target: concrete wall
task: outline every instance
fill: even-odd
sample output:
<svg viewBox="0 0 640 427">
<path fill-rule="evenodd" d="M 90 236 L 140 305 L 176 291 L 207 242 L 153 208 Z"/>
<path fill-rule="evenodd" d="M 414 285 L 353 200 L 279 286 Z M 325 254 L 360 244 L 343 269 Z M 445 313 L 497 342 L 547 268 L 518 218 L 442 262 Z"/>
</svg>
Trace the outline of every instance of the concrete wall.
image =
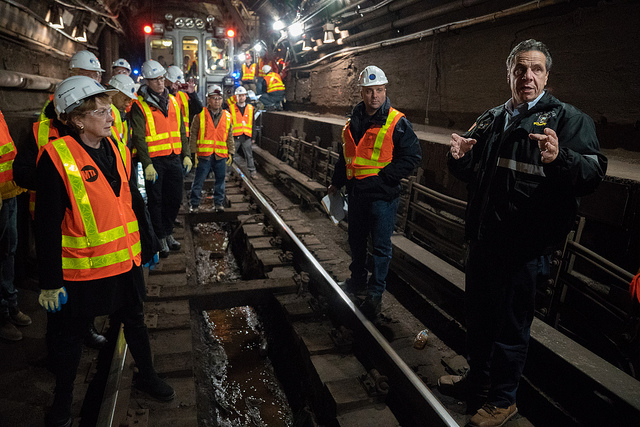
<svg viewBox="0 0 640 427">
<path fill-rule="evenodd" d="M 578 2 L 546 8 L 536 12 L 469 27 L 453 33 L 443 33 L 414 42 L 393 46 L 330 62 L 324 61 L 314 68 L 303 72 L 292 72 L 287 84 L 287 99 L 291 107 L 344 115 L 360 99 L 356 81 L 359 72 L 367 65 L 374 64 L 382 68 L 389 78 L 388 93 L 394 106 L 404 112 L 414 123 L 434 125 L 466 130 L 484 110 L 505 102 L 511 96 L 506 80 L 505 59 L 513 46 L 522 40 L 533 38 L 546 42 L 554 59 L 547 88 L 561 100 L 575 105 L 595 119 L 603 147 L 640 151 L 640 83 L 635 74 L 640 67 L 640 32 L 637 27 L 640 17 L 640 7 L 637 2 L 623 2 L 600 2 L 595 6 L 578 7 L 592 2 Z"/>
</svg>

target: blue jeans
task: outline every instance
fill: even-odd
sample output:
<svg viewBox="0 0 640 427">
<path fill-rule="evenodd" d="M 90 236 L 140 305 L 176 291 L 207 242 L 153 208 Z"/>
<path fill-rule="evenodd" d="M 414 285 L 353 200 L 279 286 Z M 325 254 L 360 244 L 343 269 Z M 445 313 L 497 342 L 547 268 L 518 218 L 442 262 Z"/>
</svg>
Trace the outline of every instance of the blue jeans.
<svg viewBox="0 0 640 427">
<path fill-rule="evenodd" d="M 351 281 L 354 286 L 363 288 L 367 284 L 368 294 L 372 297 L 381 297 L 386 287 L 386 279 L 391 259 L 392 251 L 391 236 L 394 229 L 399 201 L 398 197 L 390 201 L 380 200 L 371 200 L 363 199 L 357 196 L 349 195 L 348 200 L 348 236 L 352 259 L 350 266 L 351 274 Z M 367 266 L 367 243 L 370 236 L 373 249 L 370 260 L 371 277 L 367 280 L 368 275 Z"/>
<path fill-rule="evenodd" d="M 0 213 L 0 254 L 1 258 L 0 269 L 0 279 L 1 283 L 0 306 L 1 314 L 5 316 L 9 314 L 9 309 L 17 307 L 17 291 L 14 285 L 14 264 L 15 254 L 17 247 L 17 206 L 16 197 L 4 200 Z"/>
<path fill-rule="evenodd" d="M 222 158 L 217 160 L 212 155 L 208 157 L 198 157 L 198 163 L 196 168 L 194 180 L 190 192 L 190 204 L 193 208 L 200 206 L 202 189 L 206 178 L 210 171 L 213 171 L 215 180 L 214 189 L 214 196 L 213 200 L 215 206 L 224 206 L 225 192 L 226 158 Z"/>
<path fill-rule="evenodd" d="M 550 276 L 550 256 L 541 256 L 527 259 L 518 255 L 517 251 L 500 244 L 475 241 L 471 242 L 466 267 L 466 285 L 465 294 L 468 360 L 470 365 L 469 380 L 472 390 L 476 391 L 485 386 L 491 384 L 487 402 L 499 407 L 505 408 L 516 402 L 516 393 L 526 360 L 530 336 L 530 328 L 534 315 L 536 286 Z"/>
</svg>

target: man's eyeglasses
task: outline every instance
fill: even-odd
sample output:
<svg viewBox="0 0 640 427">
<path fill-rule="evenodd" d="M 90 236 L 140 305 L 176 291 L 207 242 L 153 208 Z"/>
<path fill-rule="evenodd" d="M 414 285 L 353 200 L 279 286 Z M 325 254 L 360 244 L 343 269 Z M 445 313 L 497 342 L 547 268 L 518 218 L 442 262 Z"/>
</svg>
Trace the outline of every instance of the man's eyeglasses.
<svg viewBox="0 0 640 427">
<path fill-rule="evenodd" d="M 95 118 L 107 118 L 112 115 L 111 114 L 112 111 L 111 108 L 105 108 L 101 109 L 98 109 L 84 113 L 90 115 Z"/>
<path fill-rule="evenodd" d="M 210 96 L 210 100 L 211 99 L 215 101 L 222 101 L 223 98 L 218 96 Z"/>
</svg>

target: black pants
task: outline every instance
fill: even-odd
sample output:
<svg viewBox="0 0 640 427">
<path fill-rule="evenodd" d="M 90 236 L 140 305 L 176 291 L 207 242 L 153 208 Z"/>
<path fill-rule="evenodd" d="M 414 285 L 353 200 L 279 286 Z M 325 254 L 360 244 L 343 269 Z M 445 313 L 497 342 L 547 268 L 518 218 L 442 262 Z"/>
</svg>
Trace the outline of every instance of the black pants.
<svg viewBox="0 0 640 427">
<path fill-rule="evenodd" d="M 154 184 L 150 181 L 146 181 L 146 188 L 148 199 L 148 207 L 154 231 L 159 240 L 164 238 L 172 233 L 175 220 L 178 214 L 182 200 L 183 182 L 183 176 L 182 165 L 179 155 L 172 155 L 152 158 L 153 165 L 158 175 L 157 179 Z"/>
</svg>

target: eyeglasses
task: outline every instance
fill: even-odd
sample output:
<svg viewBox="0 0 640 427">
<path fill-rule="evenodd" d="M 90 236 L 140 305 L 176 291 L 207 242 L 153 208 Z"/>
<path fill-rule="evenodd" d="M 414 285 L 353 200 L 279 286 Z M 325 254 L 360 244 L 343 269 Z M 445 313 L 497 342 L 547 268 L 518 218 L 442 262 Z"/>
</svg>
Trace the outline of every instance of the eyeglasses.
<svg viewBox="0 0 640 427">
<path fill-rule="evenodd" d="M 215 101 L 222 101 L 223 98 L 222 97 L 210 96 L 209 97 L 209 98 Z"/>
<path fill-rule="evenodd" d="M 111 108 L 105 108 L 101 109 L 98 109 L 84 113 L 90 115 L 95 118 L 107 118 L 111 116 Z"/>
</svg>

